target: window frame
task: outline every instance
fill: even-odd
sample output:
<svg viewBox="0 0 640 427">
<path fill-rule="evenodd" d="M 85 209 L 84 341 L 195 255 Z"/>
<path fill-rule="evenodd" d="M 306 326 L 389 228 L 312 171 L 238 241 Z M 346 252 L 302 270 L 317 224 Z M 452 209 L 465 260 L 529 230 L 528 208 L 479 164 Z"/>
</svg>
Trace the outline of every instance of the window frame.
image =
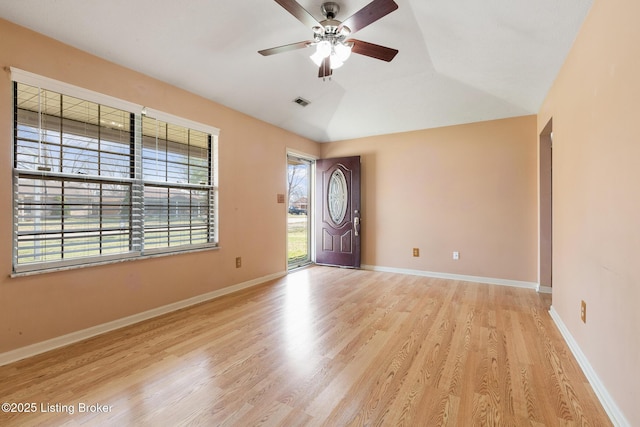
<svg viewBox="0 0 640 427">
<path fill-rule="evenodd" d="M 19 83 L 54 92 L 107 107 L 118 109 L 130 114 L 132 118 L 132 164 L 133 176 L 128 178 L 114 178 L 107 175 L 91 175 L 86 177 L 86 182 L 118 183 L 131 185 L 131 207 L 128 213 L 130 219 L 128 231 L 131 240 L 128 251 L 122 253 L 91 256 L 82 256 L 65 260 L 41 261 L 26 263 L 18 263 L 18 183 L 21 178 L 59 180 L 63 182 L 78 180 L 78 176 L 73 174 L 40 170 L 31 170 L 18 168 L 16 162 L 18 142 L 17 135 L 17 113 L 16 92 L 12 98 L 14 118 L 12 132 L 13 219 L 12 224 L 13 237 L 12 276 L 52 271 L 138 259 L 219 248 L 218 220 L 219 216 L 218 193 L 218 145 L 219 129 L 214 127 L 103 94 L 11 67 L 11 79 L 16 88 Z M 208 164 L 209 182 L 205 185 L 189 183 L 174 183 L 163 181 L 144 180 L 142 158 L 143 146 L 142 123 L 143 117 L 165 122 L 171 125 L 206 134 L 208 138 Z M 178 187 L 191 191 L 207 191 L 208 209 L 205 221 L 207 231 L 206 242 L 184 244 L 174 246 L 145 249 L 144 242 L 144 211 L 145 207 L 144 192 L 145 185 L 151 184 L 172 188 Z M 192 233 L 193 221 L 189 218 L 187 230 Z M 100 229 L 101 233 L 103 229 L 102 223 Z"/>
</svg>

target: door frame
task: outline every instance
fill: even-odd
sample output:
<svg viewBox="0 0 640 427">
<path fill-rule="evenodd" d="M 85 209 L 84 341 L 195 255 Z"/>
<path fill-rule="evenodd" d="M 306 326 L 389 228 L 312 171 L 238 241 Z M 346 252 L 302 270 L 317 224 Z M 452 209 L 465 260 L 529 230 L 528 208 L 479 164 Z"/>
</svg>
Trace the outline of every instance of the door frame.
<svg viewBox="0 0 640 427">
<path fill-rule="evenodd" d="M 285 155 L 285 174 L 284 178 L 285 182 L 285 241 L 285 271 L 291 271 L 315 263 L 315 217 L 314 213 L 315 203 L 315 164 L 319 157 L 287 147 Z M 307 211 L 309 239 L 308 239 L 309 263 L 303 266 L 290 268 L 288 260 L 288 248 L 289 244 L 288 237 L 288 200 L 286 200 L 286 195 L 288 192 L 288 166 L 289 156 L 310 162 L 310 168 L 309 172 L 310 176 L 308 196 L 308 206 Z"/>
</svg>

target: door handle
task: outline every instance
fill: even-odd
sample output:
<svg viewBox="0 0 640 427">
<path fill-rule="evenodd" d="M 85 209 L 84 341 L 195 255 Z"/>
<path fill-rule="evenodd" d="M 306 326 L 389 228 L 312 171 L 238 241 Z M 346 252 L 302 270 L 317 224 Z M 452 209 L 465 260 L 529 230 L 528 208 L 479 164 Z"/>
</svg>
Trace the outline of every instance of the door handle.
<svg viewBox="0 0 640 427">
<path fill-rule="evenodd" d="M 360 219 L 359 212 L 360 211 L 356 210 L 354 212 L 354 230 L 355 236 L 359 236 L 360 226 Z"/>
</svg>

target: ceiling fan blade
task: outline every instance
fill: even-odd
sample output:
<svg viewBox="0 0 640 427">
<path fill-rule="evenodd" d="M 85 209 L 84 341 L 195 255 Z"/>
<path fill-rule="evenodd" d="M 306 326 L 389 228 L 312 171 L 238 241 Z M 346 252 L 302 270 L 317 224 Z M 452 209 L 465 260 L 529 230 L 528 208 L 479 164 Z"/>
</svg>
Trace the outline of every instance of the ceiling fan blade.
<svg viewBox="0 0 640 427">
<path fill-rule="evenodd" d="M 261 55 L 266 56 L 277 54 L 294 50 L 305 48 L 309 46 L 309 45 L 314 42 L 310 41 L 304 41 L 281 46 L 262 50 L 258 51 Z"/>
<path fill-rule="evenodd" d="M 361 29 L 376 21 L 397 9 L 398 9 L 398 5 L 392 0 L 373 0 L 373 1 L 350 17 L 345 20 L 338 28 L 338 32 L 345 26 L 350 29 L 352 34 Z"/>
<path fill-rule="evenodd" d="M 353 43 L 353 48 L 352 46 L 351 52 L 367 56 L 384 61 L 389 62 L 394 59 L 394 58 L 398 52 L 398 50 L 378 45 L 371 43 L 353 39 L 350 39 L 347 41 Z"/>
<path fill-rule="evenodd" d="M 305 9 L 298 3 L 294 0 L 275 0 L 277 3 L 290 13 L 301 22 L 305 25 L 310 28 L 317 27 L 315 26 L 321 27 L 320 23 Z"/>
<path fill-rule="evenodd" d="M 318 77 L 321 78 L 327 77 L 332 75 L 332 70 L 330 66 L 330 59 L 331 58 L 328 57 L 324 58 L 319 69 Z"/>
</svg>

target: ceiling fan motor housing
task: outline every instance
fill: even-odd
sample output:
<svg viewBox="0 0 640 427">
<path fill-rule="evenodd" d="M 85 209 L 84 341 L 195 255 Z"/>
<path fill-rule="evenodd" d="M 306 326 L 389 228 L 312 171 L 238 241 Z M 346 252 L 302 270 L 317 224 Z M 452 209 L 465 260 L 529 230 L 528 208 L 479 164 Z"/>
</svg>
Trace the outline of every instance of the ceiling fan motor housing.
<svg viewBox="0 0 640 427">
<path fill-rule="evenodd" d="M 338 29 L 342 23 L 334 18 L 338 14 L 340 7 L 336 2 L 326 2 L 321 6 L 321 10 L 326 19 L 320 22 L 323 28 L 314 29 L 314 31 L 319 38 L 325 37 L 342 36 L 347 36 L 351 31 L 346 27 L 342 27 L 342 34 L 338 34 Z"/>
<path fill-rule="evenodd" d="M 333 20 L 337 15 L 340 9 L 340 7 L 337 3 L 333 2 L 326 2 L 322 4 L 321 9 L 322 14 L 329 20 Z"/>
</svg>

